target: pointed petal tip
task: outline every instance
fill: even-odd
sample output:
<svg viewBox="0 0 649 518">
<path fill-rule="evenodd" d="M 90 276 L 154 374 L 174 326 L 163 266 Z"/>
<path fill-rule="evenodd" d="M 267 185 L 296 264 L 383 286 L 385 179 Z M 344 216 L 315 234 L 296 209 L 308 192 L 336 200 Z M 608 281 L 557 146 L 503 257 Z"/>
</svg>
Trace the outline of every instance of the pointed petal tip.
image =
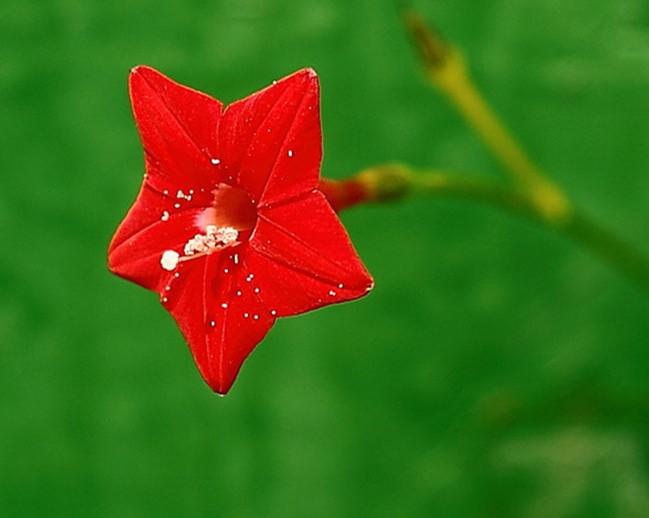
<svg viewBox="0 0 649 518">
<path fill-rule="evenodd" d="M 229 375 L 225 375 L 213 377 L 204 376 L 204 379 L 208 386 L 218 395 L 223 397 L 229 392 L 236 378 L 236 372 L 234 376 Z"/>
<path fill-rule="evenodd" d="M 158 71 L 150 66 L 146 65 L 136 65 L 130 69 L 130 75 L 132 75 L 140 73 L 146 73 L 150 72 L 158 74 L 161 74 Z"/>
<path fill-rule="evenodd" d="M 140 79 L 146 81 L 151 80 L 155 78 L 162 78 L 169 79 L 156 69 L 146 65 L 138 65 L 130 69 L 129 77 L 128 78 L 129 86 L 133 88 L 134 81 Z"/>
<path fill-rule="evenodd" d="M 129 82 L 131 82 L 135 77 L 139 75 L 140 76 L 147 73 L 148 72 L 152 72 L 157 73 L 157 71 L 156 71 L 150 67 L 145 65 L 138 65 L 131 68 L 129 74 Z"/>
<path fill-rule="evenodd" d="M 109 245 L 106 256 L 106 266 L 109 272 L 114 275 L 121 277 L 120 270 L 118 262 L 115 257 L 114 251 L 118 244 L 116 240 L 114 235 Z"/>
<path fill-rule="evenodd" d="M 156 69 L 147 65 L 137 65 L 130 69 L 128 81 L 131 88 L 135 85 L 138 80 L 144 81 L 144 84 L 155 85 L 161 82 L 177 83 L 175 81 Z"/>
<path fill-rule="evenodd" d="M 371 275 L 367 271 L 364 281 L 364 288 L 363 283 L 359 283 L 359 288 L 355 292 L 356 296 L 348 300 L 353 300 L 367 296 L 371 292 L 375 286 L 375 282 Z"/>
<path fill-rule="evenodd" d="M 319 78 L 316 71 L 312 68 L 308 67 L 303 69 L 298 72 L 298 74 L 305 76 L 306 80 L 312 84 L 319 85 Z"/>
<path fill-rule="evenodd" d="M 307 67 L 298 70 L 277 81 L 281 83 L 285 81 L 301 83 L 302 84 L 319 85 L 319 78 L 316 71 L 313 68 Z"/>
</svg>

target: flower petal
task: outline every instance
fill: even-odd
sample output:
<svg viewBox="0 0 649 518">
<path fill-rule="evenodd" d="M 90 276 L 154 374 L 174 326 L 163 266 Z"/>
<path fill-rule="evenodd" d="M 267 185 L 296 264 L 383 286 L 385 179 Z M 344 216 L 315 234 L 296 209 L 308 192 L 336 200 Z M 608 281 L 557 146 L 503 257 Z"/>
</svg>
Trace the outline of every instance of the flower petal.
<svg viewBox="0 0 649 518">
<path fill-rule="evenodd" d="M 236 182 L 245 189 L 256 202 L 263 204 L 289 199 L 309 191 L 317 186 L 322 153 L 319 102 L 319 87 L 317 75 L 312 69 L 305 69 L 291 75 L 260 91 L 227 107 L 224 113 L 219 130 L 219 145 L 225 166 L 232 176 L 237 175 Z"/>
<path fill-rule="evenodd" d="M 373 281 L 354 249 L 344 228 L 322 194 L 318 190 L 288 203 L 260 209 L 258 222 L 249 245 L 248 265 L 252 269 L 265 272 L 260 281 L 260 294 L 267 306 L 282 316 L 292 315 L 330 304 L 355 299 L 368 293 L 373 285 Z"/>
<path fill-rule="evenodd" d="M 161 292 L 161 286 L 171 274 L 162 267 L 160 261 L 162 255 L 167 249 L 181 253 L 186 242 L 201 230 L 196 225 L 197 218 L 204 210 L 201 206 L 206 202 L 198 196 L 190 201 L 177 198 L 176 194 L 172 195 L 157 192 L 145 181 L 134 204 L 114 235 L 108 250 L 108 268 L 117 275 L 154 291 Z"/>
<path fill-rule="evenodd" d="M 254 290 L 253 276 L 249 282 L 250 272 L 245 261 L 245 244 L 194 260 L 185 262 L 180 265 L 178 276 L 170 286 L 168 298 L 162 303 L 172 314 L 188 343 L 196 364 L 204 379 L 214 391 L 223 394 L 228 392 L 243 362 L 272 326 L 275 319 Z M 235 253 L 239 254 L 236 264 L 233 259 Z"/>
<path fill-rule="evenodd" d="M 217 143 L 218 124 L 222 114 L 222 103 L 207 95 L 177 83 L 151 68 L 142 65 L 133 69 L 129 78 L 129 88 L 134 116 L 146 154 L 146 162 L 149 181 L 159 190 L 180 185 L 204 186 L 218 181 L 218 170 L 211 162 L 211 158 L 218 154 Z"/>
</svg>

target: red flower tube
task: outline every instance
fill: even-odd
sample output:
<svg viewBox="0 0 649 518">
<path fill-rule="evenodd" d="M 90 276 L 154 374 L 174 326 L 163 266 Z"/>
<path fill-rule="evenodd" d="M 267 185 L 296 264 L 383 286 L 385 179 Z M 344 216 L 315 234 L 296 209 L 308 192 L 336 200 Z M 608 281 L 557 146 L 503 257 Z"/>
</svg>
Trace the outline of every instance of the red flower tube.
<svg viewBox="0 0 649 518">
<path fill-rule="evenodd" d="M 145 152 L 145 177 L 136 201 L 114 235 L 107 252 L 110 271 L 159 294 L 162 305 L 171 313 L 186 339 L 201 375 L 213 390 L 224 395 L 229 390 L 245 358 L 265 336 L 277 317 L 294 315 L 326 305 L 351 300 L 367 294 L 374 282 L 355 252 L 347 234 L 324 195 L 318 189 L 322 153 L 318 78 L 312 69 L 301 70 L 248 97 L 226 107 L 209 96 L 176 83 L 151 68 L 140 66 L 131 71 L 129 87 L 134 116 Z"/>
</svg>

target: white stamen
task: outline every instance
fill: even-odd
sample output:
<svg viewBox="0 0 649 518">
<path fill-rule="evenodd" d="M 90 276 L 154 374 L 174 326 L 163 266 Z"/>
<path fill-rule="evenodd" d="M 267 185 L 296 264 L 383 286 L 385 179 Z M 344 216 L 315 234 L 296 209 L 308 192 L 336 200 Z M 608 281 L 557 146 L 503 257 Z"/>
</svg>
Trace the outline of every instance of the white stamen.
<svg viewBox="0 0 649 518">
<path fill-rule="evenodd" d="M 214 225 L 207 225 L 206 230 L 206 234 L 197 234 L 185 243 L 184 252 L 185 255 L 192 255 L 196 253 L 207 253 L 214 249 L 236 242 L 238 237 L 238 231 L 231 227 L 218 227 Z"/>
<path fill-rule="evenodd" d="M 175 269 L 178 263 L 180 255 L 175 251 L 171 250 L 167 250 L 162 254 L 160 262 L 162 267 L 166 270 L 171 271 Z"/>
<path fill-rule="evenodd" d="M 237 230 L 231 227 L 221 227 L 216 233 L 216 238 L 221 241 L 225 244 L 234 243 L 238 238 L 239 234 Z"/>
</svg>

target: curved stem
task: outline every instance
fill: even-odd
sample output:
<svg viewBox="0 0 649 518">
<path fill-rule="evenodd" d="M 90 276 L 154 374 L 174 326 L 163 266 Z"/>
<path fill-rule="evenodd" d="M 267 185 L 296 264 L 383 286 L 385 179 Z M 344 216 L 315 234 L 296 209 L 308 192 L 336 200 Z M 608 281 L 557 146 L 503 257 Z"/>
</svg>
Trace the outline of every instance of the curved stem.
<svg viewBox="0 0 649 518">
<path fill-rule="evenodd" d="M 513 185 L 482 176 L 463 174 L 439 170 L 415 172 L 403 165 L 388 165 L 367 169 L 350 178 L 340 181 L 327 179 L 322 181 L 320 187 L 337 211 L 364 203 L 381 203 L 397 201 L 417 196 L 449 197 L 487 204 L 534 220 L 579 242 L 618 271 L 649 291 L 649 258 L 640 251 L 609 230 L 598 224 L 576 209 L 572 210 L 569 217 L 559 219 L 549 216 L 532 191 L 521 186 Z M 345 192 L 351 185 L 353 196 L 346 196 Z M 348 203 L 335 205 L 340 199 L 346 199 Z"/>
<path fill-rule="evenodd" d="M 453 104 L 469 125 L 479 136 L 496 159 L 501 163 L 516 182 L 522 185 L 537 198 L 536 204 L 546 212 L 546 216 L 558 219 L 568 218 L 572 209 L 569 200 L 557 185 L 537 166 L 510 132 L 484 97 L 470 76 L 465 60 L 460 51 L 442 38 L 436 31 L 429 27 L 417 13 L 407 9 L 403 14 L 403 21 L 412 37 L 430 83 L 444 94 L 449 101 Z"/>
</svg>

